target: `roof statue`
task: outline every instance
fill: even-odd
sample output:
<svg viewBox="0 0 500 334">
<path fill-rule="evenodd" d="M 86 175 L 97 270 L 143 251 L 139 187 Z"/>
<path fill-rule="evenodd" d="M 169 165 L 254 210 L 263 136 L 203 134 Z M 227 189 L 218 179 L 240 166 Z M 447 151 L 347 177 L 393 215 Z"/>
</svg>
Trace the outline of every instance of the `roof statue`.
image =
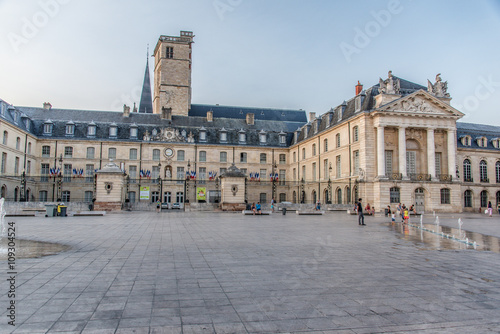
<svg viewBox="0 0 500 334">
<path fill-rule="evenodd" d="M 447 81 L 443 82 L 440 76 L 442 74 L 438 73 L 435 79 L 436 81 L 433 85 L 428 79 L 428 89 L 427 87 L 428 92 L 437 97 L 450 97 L 450 95 L 447 91 Z"/>
<path fill-rule="evenodd" d="M 378 88 L 379 93 L 390 94 L 400 94 L 400 79 L 395 77 L 392 75 L 392 71 L 388 71 L 388 78 L 385 80 L 379 78 L 379 90 Z"/>
</svg>

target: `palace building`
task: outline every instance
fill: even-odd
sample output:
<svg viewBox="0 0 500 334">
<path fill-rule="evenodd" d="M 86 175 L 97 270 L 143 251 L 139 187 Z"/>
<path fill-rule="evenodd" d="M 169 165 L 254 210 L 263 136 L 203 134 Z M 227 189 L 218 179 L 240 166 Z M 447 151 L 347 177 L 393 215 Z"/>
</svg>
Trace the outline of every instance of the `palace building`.
<svg viewBox="0 0 500 334">
<path fill-rule="evenodd" d="M 1 196 L 12 202 L 44 202 L 63 201 L 70 204 L 93 203 L 96 195 L 96 173 L 112 160 L 123 172 L 123 207 L 134 210 L 144 209 L 158 201 L 196 210 L 212 209 L 219 206 L 224 184 L 221 179 L 230 168 L 245 176 L 244 187 L 238 195 L 247 202 L 269 203 L 272 197 L 277 201 L 308 205 L 319 201 L 333 208 L 350 208 L 358 196 L 381 212 L 387 205 L 414 204 L 419 212 L 450 212 L 473 211 L 486 207 L 489 201 L 496 205 L 500 204 L 500 127 L 459 122 L 463 114 L 450 105 L 451 97 L 439 74 L 424 87 L 391 74 L 365 90 L 359 82 L 353 89 L 354 96 L 321 115 L 298 110 L 191 104 L 191 81 L 193 32 L 181 31 L 180 36 L 160 36 L 154 52 L 154 86 L 152 91 L 147 65 L 139 108 L 124 105 L 122 112 L 59 109 L 46 102 L 41 108 L 14 106 L 0 99 L 1 168 L 0 173 Z"/>
</svg>

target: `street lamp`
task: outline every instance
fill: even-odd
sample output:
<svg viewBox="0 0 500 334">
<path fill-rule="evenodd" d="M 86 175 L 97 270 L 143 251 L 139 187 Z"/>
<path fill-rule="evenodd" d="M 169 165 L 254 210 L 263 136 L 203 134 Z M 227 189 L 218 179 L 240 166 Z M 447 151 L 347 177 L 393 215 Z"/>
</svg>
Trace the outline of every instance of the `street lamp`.
<svg viewBox="0 0 500 334">
<path fill-rule="evenodd" d="M 272 167 L 272 198 L 275 199 L 276 187 L 276 182 L 275 171 L 277 167 L 276 161 L 274 161 Z"/>
<path fill-rule="evenodd" d="M 305 182 L 303 177 L 301 180 L 301 203 L 305 203 L 305 197 L 304 184 Z"/>
<path fill-rule="evenodd" d="M 20 196 L 20 200 L 21 202 L 25 202 L 26 200 L 26 176 L 24 168 L 21 175 L 21 181 Z"/>
<path fill-rule="evenodd" d="M 159 201 L 162 202 L 162 185 L 161 168 L 161 162 L 159 162 L 158 165 L 158 172 L 159 172 L 158 176 L 159 192 Z"/>
<path fill-rule="evenodd" d="M 328 188 L 328 203 L 331 204 L 332 202 L 332 188 L 331 181 L 332 165 L 330 161 L 329 166 L 329 171 Z"/>
<path fill-rule="evenodd" d="M 220 199 L 219 198 L 219 177 L 218 175 L 215 179 L 215 183 L 216 193 L 215 203 L 219 203 Z"/>
<path fill-rule="evenodd" d="M 58 160 L 59 162 L 59 170 L 57 183 L 58 187 L 57 192 L 57 201 L 60 202 L 62 201 L 62 181 L 63 183 L 62 174 L 62 170 L 63 156 L 61 153 L 60 156 Z"/>
<path fill-rule="evenodd" d="M 188 160 L 187 168 L 187 172 L 185 182 L 185 203 L 189 203 L 189 185 L 190 171 L 191 163 L 190 165 L 190 160 Z"/>
</svg>

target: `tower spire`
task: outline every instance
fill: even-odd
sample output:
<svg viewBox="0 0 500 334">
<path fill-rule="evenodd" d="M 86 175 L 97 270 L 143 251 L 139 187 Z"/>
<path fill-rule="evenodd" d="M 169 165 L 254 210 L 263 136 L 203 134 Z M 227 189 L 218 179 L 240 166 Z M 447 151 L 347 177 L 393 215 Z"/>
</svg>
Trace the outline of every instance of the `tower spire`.
<svg viewBox="0 0 500 334">
<path fill-rule="evenodd" d="M 153 113 L 152 99 L 151 86 L 149 70 L 149 45 L 148 43 L 147 49 L 147 53 L 146 66 L 141 97 L 139 107 L 139 113 Z"/>
</svg>

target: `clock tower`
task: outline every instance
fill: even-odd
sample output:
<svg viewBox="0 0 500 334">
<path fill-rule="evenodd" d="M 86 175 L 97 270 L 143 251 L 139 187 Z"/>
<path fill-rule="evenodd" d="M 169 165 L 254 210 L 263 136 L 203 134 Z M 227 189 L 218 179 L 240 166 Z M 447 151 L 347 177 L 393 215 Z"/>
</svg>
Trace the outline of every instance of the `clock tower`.
<svg viewBox="0 0 500 334">
<path fill-rule="evenodd" d="M 192 32 L 186 31 L 181 31 L 179 36 L 160 36 L 154 51 L 155 62 L 154 73 L 154 85 L 153 112 L 157 114 L 161 114 L 162 108 L 171 108 L 173 115 L 177 115 L 188 116 L 188 112 L 191 107 L 191 61 L 192 45 L 194 36 Z"/>
</svg>

